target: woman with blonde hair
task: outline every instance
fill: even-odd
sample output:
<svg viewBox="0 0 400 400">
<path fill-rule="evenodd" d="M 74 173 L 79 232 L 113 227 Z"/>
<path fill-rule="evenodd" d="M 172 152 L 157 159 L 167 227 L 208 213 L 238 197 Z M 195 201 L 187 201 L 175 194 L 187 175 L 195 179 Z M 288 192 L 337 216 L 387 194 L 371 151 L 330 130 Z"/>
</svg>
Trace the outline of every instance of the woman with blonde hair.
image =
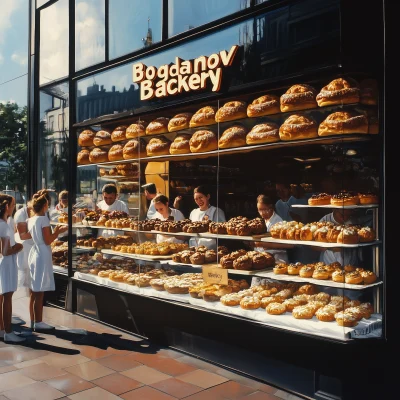
<svg viewBox="0 0 400 400">
<path fill-rule="evenodd" d="M 18 275 L 15 255 L 22 250 L 23 246 L 19 243 L 15 243 L 14 234 L 7 221 L 12 215 L 15 208 L 15 200 L 12 196 L 0 194 L 0 337 L 3 337 L 5 342 L 12 343 L 23 342 L 25 338 L 18 336 L 13 332 L 11 327 L 12 311 L 12 297 L 17 288 Z"/>
<path fill-rule="evenodd" d="M 54 329 L 54 327 L 43 322 L 43 313 L 44 291 L 55 291 L 55 286 L 53 270 L 52 255 L 50 244 L 58 237 L 58 235 L 68 229 L 68 227 L 57 225 L 52 232 L 47 214 L 49 206 L 48 195 L 41 190 L 32 197 L 32 207 L 34 214 L 28 221 L 27 227 L 34 243 L 29 253 L 28 260 L 28 265 L 30 273 L 30 286 L 31 292 L 30 303 L 30 308 L 33 312 L 33 321 L 30 322 L 35 331 Z"/>
</svg>

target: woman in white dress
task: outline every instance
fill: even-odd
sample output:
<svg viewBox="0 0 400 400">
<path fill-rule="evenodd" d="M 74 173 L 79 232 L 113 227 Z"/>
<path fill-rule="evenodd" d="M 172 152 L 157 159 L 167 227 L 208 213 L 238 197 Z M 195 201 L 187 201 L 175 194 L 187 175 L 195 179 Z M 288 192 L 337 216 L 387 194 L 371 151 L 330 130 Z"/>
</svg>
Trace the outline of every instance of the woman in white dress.
<svg viewBox="0 0 400 400">
<path fill-rule="evenodd" d="M 205 221 L 207 220 L 215 222 L 225 222 L 226 220 L 224 212 L 220 208 L 210 205 L 210 201 L 211 195 L 209 190 L 205 185 L 200 185 L 194 189 L 194 200 L 199 207 L 200 208 L 193 209 L 190 214 L 189 219 L 193 221 Z M 189 246 L 199 246 L 203 245 L 211 249 L 217 249 L 217 242 L 215 239 L 203 238 L 199 238 L 191 237 L 189 241 Z"/>
<path fill-rule="evenodd" d="M 11 330 L 12 308 L 12 297 L 17 288 L 18 275 L 15 255 L 22 250 L 23 246 L 19 243 L 15 243 L 14 237 L 14 233 L 7 221 L 10 218 L 15 207 L 15 200 L 12 196 L 0 194 L 0 337 L 3 337 L 5 342 L 14 343 L 21 342 L 26 339 L 17 335 Z"/>
<path fill-rule="evenodd" d="M 35 215 L 28 220 L 28 230 L 33 240 L 34 244 L 29 253 L 28 260 L 28 264 L 30 272 L 31 305 L 33 312 L 33 330 L 46 330 L 55 328 L 43 322 L 43 309 L 44 291 L 55 291 L 55 286 L 53 270 L 52 255 L 50 244 L 58 237 L 58 235 L 68 229 L 68 227 L 57 225 L 52 233 L 50 225 L 50 221 L 47 215 L 49 204 L 45 194 L 36 193 L 32 199 L 32 207 Z"/>
<path fill-rule="evenodd" d="M 164 221 L 166 220 L 179 221 L 184 219 L 184 216 L 181 211 L 169 207 L 169 198 L 161 194 L 156 196 L 153 200 L 156 212 L 151 219 L 155 219 L 157 218 Z M 175 236 L 169 235 L 157 234 L 156 241 L 158 243 L 164 242 L 175 243 L 182 243 L 186 240 L 186 236 Z"/>
</svg>

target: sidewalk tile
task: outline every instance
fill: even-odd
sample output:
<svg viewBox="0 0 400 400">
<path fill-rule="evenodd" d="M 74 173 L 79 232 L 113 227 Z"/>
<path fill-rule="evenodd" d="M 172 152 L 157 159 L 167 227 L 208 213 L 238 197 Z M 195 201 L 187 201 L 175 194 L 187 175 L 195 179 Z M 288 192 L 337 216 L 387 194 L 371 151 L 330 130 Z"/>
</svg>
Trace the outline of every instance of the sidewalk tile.
<svg viewBox="0 0 400 400">
<path fill-rule="evenodd" d="M 24 375 L 18 370 L 6 373 L 0 375 L 0 392 L 11 390 L 15 388 L 25 386 L 36 382 L 32 379 Z"/>
<path fill-rule="evenodd" d="M 234 400 L 239 399 L 245 396 L 255 392 L 256 390 L 247 386 L 238 383 L 233 381 L 230 381 L 223 383 L 212 388 L 208 390 L 212 394 L 211 398 L 216 395 L 218 396 L 222 396 L 228 399 Z"/>
<path fill-rule="evenodd" d="M 43 400 L 52 400 L 59 399 L 65 397 L 64 393 L 61 392 L 53 388 L 42 382 L 38 382 L 22 387 L 16 388 L 3 393 L 8 399 L 13 400 L 34 400 L 38 399 Z"/>
<path fill-rule="evenodd" d="M 69 373 L 65 373 L 64 375 L 50 379 L 45 381 L 45 383 L 62 392 L 66 395 L 68 395 L 83 391 L 92 388 L 96 386 L 92 383 L 87 381 L 75 375 Z"/>
<path fill-rule="evenodd" d="M 116 400 L 121 398 L 101 388 L 97 387 L 94 388 L 90 389 L 68 396 L 70 400 Z"/>
<path fill-rule="evenodd" d="M 140 388 L 126 393 L 121 395 L 120 398 L 127 400 L 176 400 L 176 397 L 171 396 L 165 393 L 163 393 L 153 388 L 145 386 L 145 387 Z"/>
<path fill-rule="evenodd" d="M 66 373 L 61 369 L 50 366 L 44 363 L 39 364 L 30 366 L 29 367 L 20 369 L 20 372 L 26 376 L 37 381 L 42 381 L 47 380 Z"/>
<path fill-rule="evenodd" d="M 242 397 L 241 400 L 280 400 L 280 398 L 275 396 L 272 394 L 267 393 L 259 391 L 257 391 L 249 395 Z"/>
<path fill-rule="evenodd" d="M 114 371 L 108 368 L 101 365 L 94 361 L 79 364 L 71 367 L 65 368 L 65 372 L 69 372 L 82 378 L 90 381 L 114 373 Z"/>
<path fill-rule="evenodd" d="M 205 389 L 228 381 L 229 380 L 213 373 L 202 370 L 196 370 L 186 374 L 178 376 L 177 379 L 194 385 L 199 386 Z"/>
<path fill-rule="evenodd" d="M 119 372 L 137 367 L 143 365 L 135 360 L 132 355 L 125 355 L 121 356 L 115 355 L 111 355 L 97 360 L 95 361 L 104 366 L 112 369 Z"/>
<path fill-rule="evenodd" d="M 183 363 L 180 362 L 174 359 L 161 359 L 150 366 L 162 372 L 173 376 L 182 375 L 196 370 L 196 368 L 187 364 Z"/>
<path fill-rule="evenodd" d="M 51 354 L 41 357 L 38 359 L 49 365 L 53 367 L 61 368 L 65 368 L 90 361 L 90 359 L 79 354 L 70 354 L 72 355 L 63 354 L 51 353 Z"/>
<path fill-rule="evenodd" d="M 169 378 L 171 379 L 164 380 L 151 385 L 154 388 L 158 390 L 180 399 L 191 395 L 199 392 L 203 390 L 203 388 L 178 380 L 174 378 Z"/>
<path fill-rule="evenodd" d="M 125 371 L 121 372 L 121 374 L 130 378 L 138 381 L 144 384 L 149 385 L 170 378 L 170 376 L 168 375 L 146 366 L 141 366 Z"/>
<path fill-rule="evenodd" d="M 128 392 L 143 386 L 143 384 L 133 379 L 127 377 L 118 373 L 112 374 L 92 381 L 92 383 L 116 395 L 120 395 L 120 394 Z"/>
</svg>

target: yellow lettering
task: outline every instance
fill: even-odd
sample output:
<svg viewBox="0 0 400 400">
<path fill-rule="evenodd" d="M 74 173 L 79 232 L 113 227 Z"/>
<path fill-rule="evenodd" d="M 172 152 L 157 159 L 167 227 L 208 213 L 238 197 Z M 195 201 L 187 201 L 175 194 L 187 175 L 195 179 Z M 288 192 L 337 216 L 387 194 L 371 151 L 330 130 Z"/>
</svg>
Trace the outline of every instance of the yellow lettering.
<svg viewBox="0 0 400 400">
<path fill-rule="evenodd" d="M 133 65 L 133 82 L 136 83 L 141 82 L 144 78 L 146 67 L 143 63 L 138 63 Z"/>
<path fill-rule="evenodd" d="M 176 86 L 177 82 L 177 79 L 170 79 L 167 83 L 167 93 L 171 95 L 175 95 L 176 94 L 178 90 Z M 175 86 L 174 88 L 172 87 L 173 85 Z"/>
<path fill-rule="evenodd" d="M 149 80 L 153 80 L 155 78 L 157 71 L 157 69 L 153 66 L 151 66 L 147 68 L 146 73 L 146 79 Z"/>
<path fill-rule="evenodd" d="M 207 64 L 207 57 L 205 56 L 200 56 L 194 60 L 194 73 L 198 73 L 198 72 L 206 70 Z"/>
<path fill-rule="evenodd" d="M 166 82 L 164 81 L 158 81 L 156 85 L 157 88 L 155 92 L 155 96 L 159 98 L 161 97 L 165 97 L 167 94 L 166 86 Z"/>
<path fill-rule="evenodd" d="M 225 50 L 219 52 L 224 66 L 229 66 L 232 64 L 233 60 L 234 57 L 237 51 L 239 46 L 237 45 L 233 45 L 235 46 L 232 46 L 228 54 L 227 53 Z"/>
<path fill-rule="evenodd" d="M 169 66 L 167 65 L 164 65 L 160 66 L 157 72 L 158 79 L 159 78 L 163 80 L 167 80 L 168 78 L 168 72 Z"/>
<path fill-rule="evenodd" d="M 212 91 L 217 91 L 220 89 L 222 74 L 222 68 L 217 68 L 215 71 L 211 70 L 209 72 L 210 79 L 212 83 L 213 87 L 212 86 Z"/>
<path fill-rule="evenodd" d="M 140 96 L 141 100 L 148 100 L 153 98 L 154 96 L 154 90 L 152 89 L 153 83 L 151 80 L 146 80 L 140 83 Z"/>
<path fill-rule="evenodd" d="M 192 74 L 193 72 L 192 63 L 189 61 L 183 61 L 181 64 L 180 70 L 180 74 L 183 75 Z"/>
<path fill-rule="evenodd" d="M 207 63 L 208 68 L 212 70 L 213 69 L 217 68 L 220 64 L 221 62 L 220 58 L 218 54 L 213 54 L 208 58 Z"/>
<path fill-rule="evenodd" d="M 199 89 L 199 85 L 201 80 L 200 75 L 196 74 L 194 74 L 189 77 L 189 79 L 188 84 L 190 89 L 193 90 L 197 90 Z"/>
<path fill-rule="evenodd" d="M 169 69 L 169 73 L 171 77 L 175 77 L 175 76 L 179 75 L 180 66 L 181 60 L 179 57 L 176 57 L 175 60 L 175 64 L 172 65 Z"/>
</svg>

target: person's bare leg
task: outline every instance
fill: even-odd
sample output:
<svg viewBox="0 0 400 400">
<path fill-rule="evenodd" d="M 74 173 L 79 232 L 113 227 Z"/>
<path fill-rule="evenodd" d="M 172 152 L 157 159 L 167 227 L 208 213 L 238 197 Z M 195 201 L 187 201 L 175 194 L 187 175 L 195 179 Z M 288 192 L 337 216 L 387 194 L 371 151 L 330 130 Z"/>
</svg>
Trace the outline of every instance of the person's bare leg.
<svg viewBox="0 0 400 400">
<path fill-rule="evenodd" d="M 29 311 L 31 323 L 34 323 L 34 300 L 33 293 L 30 288 L 29 291 L 29 295 L 30 299 L 29 306 Z"/>
<path fill-rule="evenodd" d="M 12 331 L 11 325 L 12 311 L 12 300 L 13 292 L 8 292 L 3 294 L 3 299 L 4 297 L 3 304 L 3 319 L 4 329 L 6 333 L 11 333 Z"/>
<path fill-rule="evenodd" d="M 38 322 L 42 322 L 43 314 L 43 308 L 44 292 L 32 292 L 33 298 L 34 298 L 33 305 L 34 322 L 36 323 Z"/>
</svg>

